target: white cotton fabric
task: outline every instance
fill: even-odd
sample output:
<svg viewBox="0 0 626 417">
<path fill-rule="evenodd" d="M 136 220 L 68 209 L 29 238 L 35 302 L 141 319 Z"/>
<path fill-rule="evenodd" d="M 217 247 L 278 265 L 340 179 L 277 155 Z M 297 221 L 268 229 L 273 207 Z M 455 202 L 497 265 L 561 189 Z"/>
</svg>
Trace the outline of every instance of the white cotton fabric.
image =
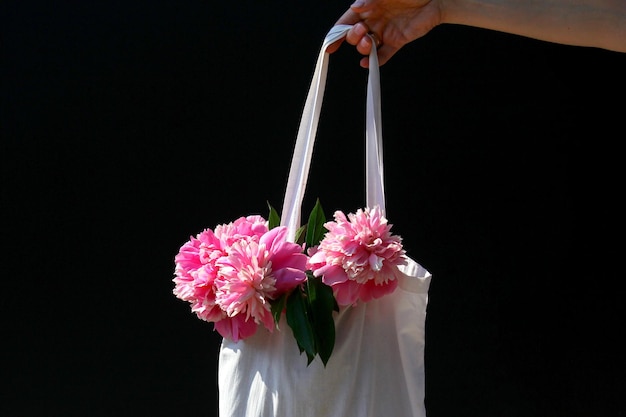
<svg viewBox="0 0 626 417">
<path fill-rule="evenodd" d="M 307 368 L 307 356 L 300 353 L 290 328 L 283 320 L 280 324 L 280 331 L 270 333 L 261 328 L 250 338 L 235 343 L 224 338 L 220 351 L 218 380 L 219 386 L 219 417 L 425 417 L 425 377 L 424 370 L 425 322 L 431 273 L 409 258 L 407 266 L 402 267 L 404 274 L 395 293 L 345 309 L 336 315 L 336 345 L 325 368 L 318 356 Z"/>
<path fill-rule="evenodd" d="M 407 256 L 397 290 L 392 293 L 366 303 L 360 302 L 335 314 L 336 338 L 334 349 L 325 368 L 318 356 L 308 367 L 306 354 L 300 354 L 291 330 L 283 318 L 272 334 L 260 325 L 255 336 L 236 342 L 224 339 L 220 348 L 218 368 L 219 417 L 425 417 L 425 377 L 424 368 L 425 322 L 431 273 Z M 328 45 L 342 38 L 351 26 L 338 24 L 329 31 L 322 46 L 305 106 L 295 147 L 282 212 L 281 225 L 287 226 L 291 242 L 300 223 L 300 208 L 305 190 L 325 84 L 329 53 L 324 52 Z M 379 205 L 384 214 L 384 201 L 380 91 L 377 55 L 374 46 L 370 55 L 370 67 L 368 79 L 366 122 L 366 202 L 369 207 Z"/>
</svg>

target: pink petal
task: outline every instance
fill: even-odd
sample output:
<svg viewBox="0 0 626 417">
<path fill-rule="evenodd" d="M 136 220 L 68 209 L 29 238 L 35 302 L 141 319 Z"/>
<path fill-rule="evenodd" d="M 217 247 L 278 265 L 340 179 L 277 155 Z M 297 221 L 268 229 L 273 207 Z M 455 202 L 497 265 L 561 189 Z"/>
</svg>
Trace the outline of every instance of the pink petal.
<svg viewBox="0 0 626 417">
<path fill-rule="evenodd" d="M 232 318 L 225 318 L 214 323 L 215 328 L 219 334 L 226 338 L 236 342 L 251 336 L 256 332 L 258 325 L 252 320 L 248 320 L 243 316 L 240 315 Z"/>
</svg>

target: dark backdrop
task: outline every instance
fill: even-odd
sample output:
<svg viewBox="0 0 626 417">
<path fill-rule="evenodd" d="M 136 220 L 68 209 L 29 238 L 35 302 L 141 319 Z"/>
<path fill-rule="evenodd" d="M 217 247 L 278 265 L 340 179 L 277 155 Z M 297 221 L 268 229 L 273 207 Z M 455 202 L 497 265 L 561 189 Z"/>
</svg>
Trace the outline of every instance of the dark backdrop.
<svg viewBox="0 0 626 417">
<path fill-rule="evenodd" d="M 172 294 L 173 256 L 190 235 L 247 214 L 267 214 L 266 200 L 280 208 L 300 115 L 323 36 L 350 2 L 344 1 L 110 1 L 4 2 L 1 8 L 1 90 L 2 320 L 2 377 L 5 387 L 0 393 L 1 416 L 216 416 L 216 364 L 220 337 Z M 506 34 L 458 26 L 442 26 L 400 51 L 381 71 L 388 217 L 411 255 L 433 273 L 427 321 L 426 402 L 429 417 L 496 416 L 624 416 L 623 269 L 621 211 L 626 82 L 626 55 L 594 49 L 556 45 Z M 363 124 L 366 71 L 358 67 L 358 53 L 346 45 L 332 59 L 305 211 L 319 195 L 329 216 L 336 208 L 351 212 L 363 205 Z"/>
</svg>

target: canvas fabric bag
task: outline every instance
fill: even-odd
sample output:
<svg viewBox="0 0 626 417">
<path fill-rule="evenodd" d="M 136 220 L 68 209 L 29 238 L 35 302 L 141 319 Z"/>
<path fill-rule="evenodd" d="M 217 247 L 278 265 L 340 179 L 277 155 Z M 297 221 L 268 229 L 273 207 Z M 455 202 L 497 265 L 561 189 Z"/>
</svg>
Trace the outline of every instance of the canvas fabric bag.
<svg viewBox="0 0 626 417">
<path fill-rule="evenodd" d="M 407 256 L 407 264 L 401 267 L 403 275 L 396 290 L 392 293 L 366 303 L 360 301 L 356 306 L 344 307 L 335 315 L 336 343 L 326 368 L 317 356 L 308 367 L 306 355 L 300 353 L 290 328 L 283 318 L 273 334 L 260 328 L 254 336 L 235 342 L 224 338 L 220 347 L 218 367 L 219 417 L 422 417 L 426 416 L 424 358 L 426 313 L 431 273 Z M 337 25 L 330 30 L 323 43 L 307 98 L 295 146 L 282 214 L 281 224 L 289 227 L 291 242 L 300 224 L 300 211 L 306 184 L 323 96 L 329 56 L 325 51 L 329 45 L 344 37 L 351 25 Z M 384 199 L 379 71 L 375 46 L 370 55 L 368 80 L 366 122 L 366 199 L 369 208 L 377 204 L 384 210 Z"/>
</svg>

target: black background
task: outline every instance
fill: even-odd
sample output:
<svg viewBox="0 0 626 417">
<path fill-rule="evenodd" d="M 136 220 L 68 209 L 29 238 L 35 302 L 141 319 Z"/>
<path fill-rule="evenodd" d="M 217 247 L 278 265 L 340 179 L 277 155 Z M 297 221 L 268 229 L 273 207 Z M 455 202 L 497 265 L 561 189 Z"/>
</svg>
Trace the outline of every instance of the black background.
<svg viewBox="0 0 626 417">
<path fill-rule="evenodd" d="M 247 214 L 267 214 L 266 200 L 280 209 L 299 118 L 322 39 L 349 1 L 129 1 L 4 2 L 0 10 L 2 21 L 1 103 L 2 307 L 2 381 L 0 416 L 216 416 L 216 364 L 220 337 L 172 294 L 173 257 L 190 235 Z M 496 416 L 626 416 L 623 344 L 623 235 L 620 229 L 626 89 L 626 54 L 553 44 L 501 33 L 459 26 L 442 26 L 401 50 L 381 71 L 387 213 L 410 255 L 433 273 L 427 323 L 426 404 L 429 417 Z M 353 212 L 364 204 L 363 167 L 364 102 L 366 71 L 358 66 L 359 55 L 346 44 L 332 58 L 305 210 L 319 197 L 328 216 L 336 209 Z"/>
</svg>

